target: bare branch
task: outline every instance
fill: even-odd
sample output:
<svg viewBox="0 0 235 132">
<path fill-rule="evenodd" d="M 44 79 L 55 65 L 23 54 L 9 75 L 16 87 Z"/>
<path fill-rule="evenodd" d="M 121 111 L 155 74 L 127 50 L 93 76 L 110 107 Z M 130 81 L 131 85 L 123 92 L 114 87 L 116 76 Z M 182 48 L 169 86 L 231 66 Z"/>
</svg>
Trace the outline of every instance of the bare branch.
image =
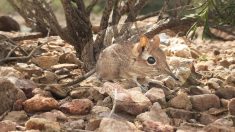
<svg viewBox="0 0 235 132">
<path fill-rule="evenodd" d="M 100 30 L 103 32 L 100 32 L 97 36 L 97 37 L 94 43 L 94 49 L 95 54 L 97 53 L 104 47 L 102 43 L 103 43 L 103 42 L 105 35 L 107 26 L 108 27 L 110 15 L 111 14 L 114 3 L 114 0 L 107 0 L 105 6 L 101 20 L 100 25 Z"/>
<path fill-rule="evenodd" d="M 88 16 L 90 16 L 91 12 L 93 8 L 97 3 L 99 0 L 92 0 L 92 2 L 87 6 L 86 11 Z"/>
<path fill-rule="evenodd" d="M 45 43 L 43 44 L 41 44 L 31 51 L 28 55 L 28 56 L 15 57 L 11 57 L 7 55 L 7 57 L 3 59 L 0 60 L 0 64 L 3 64 L 4 62 L 16 60 L 19 61 L 27 61 L 31 58 L 33 54 L 45 44 L 47 44 Z M 10 52 L 12 52 L 11 50 Z"/>
</svg>

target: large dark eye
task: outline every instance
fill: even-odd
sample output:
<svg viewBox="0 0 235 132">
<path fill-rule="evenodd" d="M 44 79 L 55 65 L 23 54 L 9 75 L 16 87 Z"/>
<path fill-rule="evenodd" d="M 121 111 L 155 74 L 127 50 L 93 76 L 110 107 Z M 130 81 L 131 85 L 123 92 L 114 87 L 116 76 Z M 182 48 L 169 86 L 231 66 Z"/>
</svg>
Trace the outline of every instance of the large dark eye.
<svg viewBox="0 0 235 132">
<path fill-rule="evenodd" d="M 156 61 L 154 57 L 151 56 L 147 58 L 147 62 L 150 64 L 154 64 Z"/>
</svg>

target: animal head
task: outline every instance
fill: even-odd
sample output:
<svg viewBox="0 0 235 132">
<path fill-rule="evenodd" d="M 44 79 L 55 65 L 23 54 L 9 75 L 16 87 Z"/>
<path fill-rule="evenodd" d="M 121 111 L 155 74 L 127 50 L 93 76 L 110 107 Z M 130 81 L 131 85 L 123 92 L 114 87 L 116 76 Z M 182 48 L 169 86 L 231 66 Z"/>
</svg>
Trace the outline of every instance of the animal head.
<svg viewBox="0 0 235 132">
<path fill-rule="evenodd" d="M 145 36 L 144 35 L 140 37 L 140 41 L 137 43 L 135 45 L 132 50 L 132 53 L 135 59 L 134 64 L 133 62 L 133 67 L 135 67 L 135 69 L 141 71 L 144 75 L 148 75 L 155 76 L 162 74 L 167 74 L 171 76 L 175 79 L 178 80 L 176 76 L 173 74 L 168 65 L 166 61 L 166 57 L 164 53 L 160 48 L 159 46 L 160 44 L 160 39 L 157 35 L 155 36 L 150 40 Z"/>
</svg>

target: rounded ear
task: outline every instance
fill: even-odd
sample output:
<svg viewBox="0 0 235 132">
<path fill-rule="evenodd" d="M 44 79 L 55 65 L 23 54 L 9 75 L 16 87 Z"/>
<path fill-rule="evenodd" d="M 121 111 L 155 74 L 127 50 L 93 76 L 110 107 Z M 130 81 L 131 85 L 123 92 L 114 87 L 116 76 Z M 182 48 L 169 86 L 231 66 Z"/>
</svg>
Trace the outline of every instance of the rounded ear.
<svg viewBox="0 0 235 132">
<path fill-rule="evenodd" d="M 133 55 L 137 57 L 138 56 L 142 53 L 146 46 L 149 45 L 149 39 L 144 35 L 143 34 L 140 38 L 139 43 L 136 43 L 134 46 L 132 50 L 132 53 L 135 54 Z"/>
<path fill-rule="evenodd" d="M 160 43 L 160 39 L 156 34 L 152 39 L 152 40 L 149 44 L 147 48 L 147 51 L 151 51 L 151 50 L 159 48 Z"/>
<path fill-rule="evenodd" d="M 156 48 L 158 48 L 160 44 L 160 40 L 159 36 L 155 35 L 153 38 L 153 42 Z"/>
</svg>

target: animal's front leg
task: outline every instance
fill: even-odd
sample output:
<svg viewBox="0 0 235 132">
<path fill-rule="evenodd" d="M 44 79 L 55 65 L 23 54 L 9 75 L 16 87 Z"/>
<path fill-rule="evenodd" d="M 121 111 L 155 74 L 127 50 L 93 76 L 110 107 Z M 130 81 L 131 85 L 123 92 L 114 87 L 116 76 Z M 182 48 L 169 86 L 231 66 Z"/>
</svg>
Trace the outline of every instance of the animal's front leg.
<svg viewBox="0 0 235 132">
<path fill-rule="evenodd" d="M 148 85 L 142 85 L 138 82 L 137 77 L 134 77 L 132 80 L 136 83 L 138 87 L 140 87 L 142 92 L 145 93 L 147 92 L 149 88 L 148 89 Z"/>
</svg>

